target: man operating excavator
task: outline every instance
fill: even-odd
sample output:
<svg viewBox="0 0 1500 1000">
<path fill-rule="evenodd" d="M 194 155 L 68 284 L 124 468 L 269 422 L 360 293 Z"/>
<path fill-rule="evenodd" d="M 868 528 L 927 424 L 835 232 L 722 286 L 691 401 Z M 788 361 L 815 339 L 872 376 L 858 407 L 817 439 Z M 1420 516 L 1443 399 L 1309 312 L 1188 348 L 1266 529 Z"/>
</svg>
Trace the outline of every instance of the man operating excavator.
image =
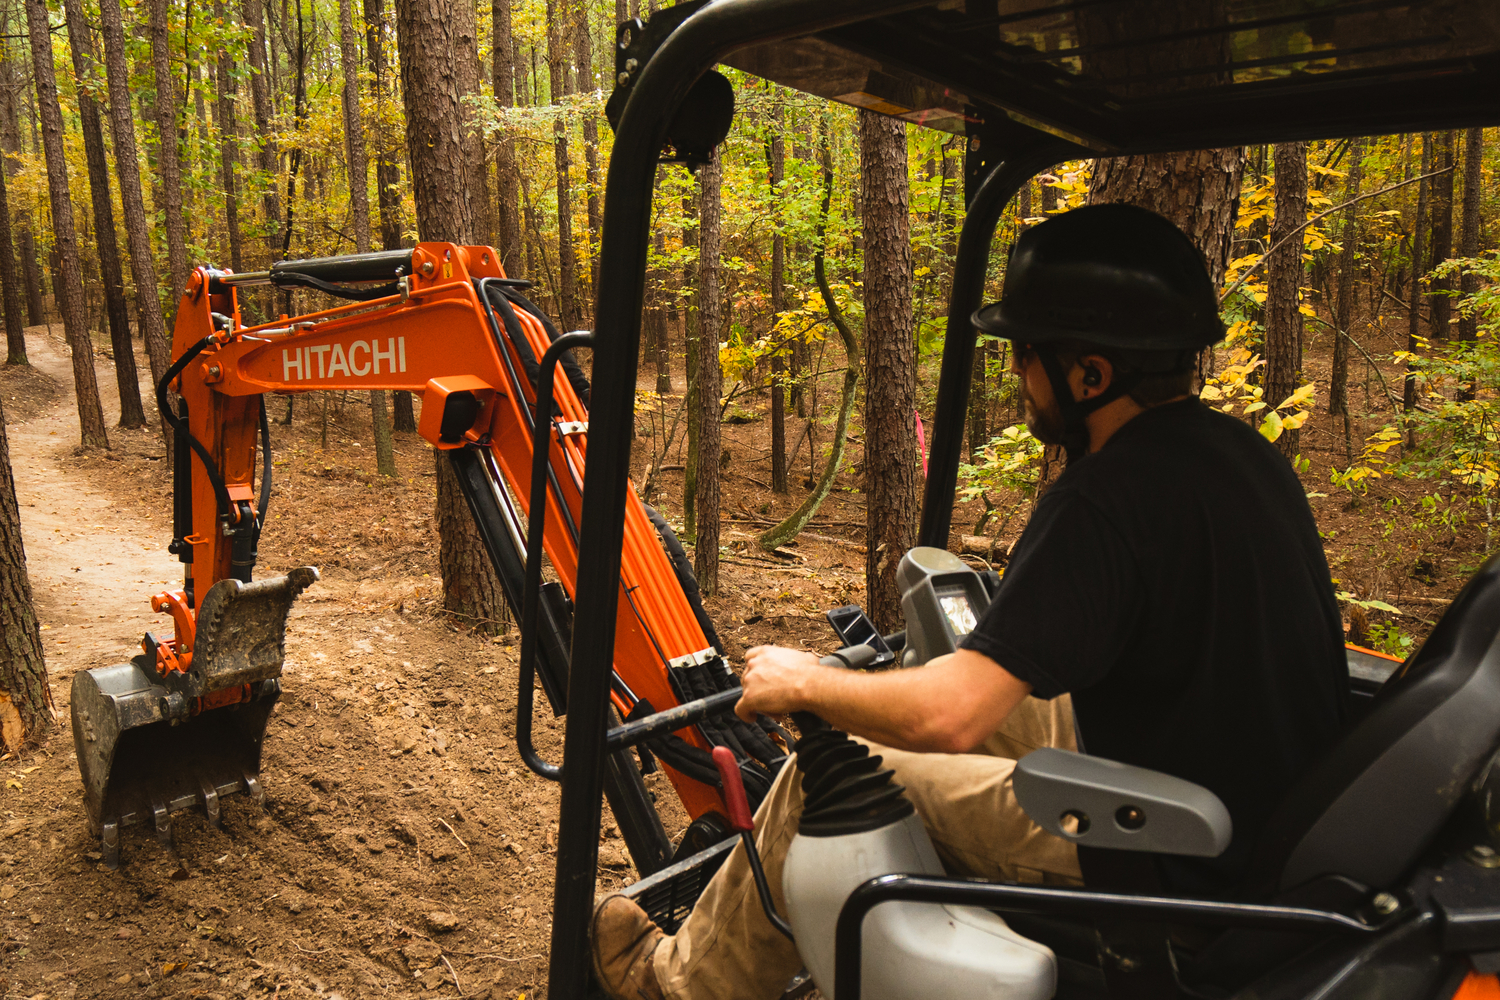
<svg viewBox="0 0 1500 1000">
<path fill-rule="evenodd" d="M 956 874 L 1024 882 L 1101 883 L 1073 843 L 1036 827 L 1018 804 L 1010 782 L 1016 759 L 1043 745 L 1072 749 L 1178 776 L 1216 792 L 1232 814 L 1234 839 L 1219 858 L 1155 857 L 1150 875 L 1165 890 L 1208 897 L 1227 895 L 1243 878 L 1261 830 L 1287 786 L 1331 745 L 1344 718 L 1348 682 L 1341 623 L 1321 543 L 1302 486 L 1284 457 L 1248 425 L 1207 407 L 1190 393 L 1196 358 L 1224 335 L 1214 290 L 1198 250 L 1172 223 L 1139 208 L 1108 204 L 1071 211 L 1022 234 L 1007 271 L 1003 300 L 974 315 L 979 329 L 1011 341 L 1029 428 L 1039 440 L 1066 448 L 1069 467 L 1039 502 L 987 611 L 957 652 L 910 669 L 867 674 L 820 666 L 812 653 L 759 646 L 747 654 L 739 714 L 809 712 L 871 744 L 914 803 L 946 868 Z M 615 998 L 773 998 L 802 965 L 795 946 L 774 929 L 762 910 L 742 846 L 737 846 L 675 935 L 665 936 L 631 900 L 615 895 L 598 904 L 591 928 L 596 977 Z M 778 907 L 784 857 L 803 808 L 799 771 L 787 766 L 756 814 L 755 836 Z"/>
</svg>

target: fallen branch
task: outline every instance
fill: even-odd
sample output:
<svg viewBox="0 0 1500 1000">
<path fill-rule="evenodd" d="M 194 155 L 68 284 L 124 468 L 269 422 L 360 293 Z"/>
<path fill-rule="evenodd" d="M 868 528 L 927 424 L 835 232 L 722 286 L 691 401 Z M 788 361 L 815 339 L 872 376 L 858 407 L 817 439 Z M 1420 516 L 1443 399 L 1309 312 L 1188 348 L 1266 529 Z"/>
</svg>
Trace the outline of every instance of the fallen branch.
<svg viewBox="0 0 1500 1000">
<path fill-rule="evenodd" d="M 469 845 L 467 845 L 448 823 L 439 817 L 437 821 L 450 833 L 465 850 L 470 850 Z"/>
<path fill-rule="evenodd" d="M 461 997 L 464 995 L 460 982 L 452 965 L 449 961 L 446 955 L 439 955 L 444 965 L 447 967 L 450 974 L 453 978 L 455 987 Z"/>
</svg>

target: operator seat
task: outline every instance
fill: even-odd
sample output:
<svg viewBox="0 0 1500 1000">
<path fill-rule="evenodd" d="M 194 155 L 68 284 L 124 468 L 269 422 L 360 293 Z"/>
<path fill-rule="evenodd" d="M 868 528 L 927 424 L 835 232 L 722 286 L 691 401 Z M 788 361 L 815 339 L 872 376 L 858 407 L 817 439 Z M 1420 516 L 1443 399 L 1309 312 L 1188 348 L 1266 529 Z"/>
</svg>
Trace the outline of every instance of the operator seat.
<svg viewBox="0 0 1500 1000">
<path fill-rule="evenodd" d="M 1263 831 L 1241 889 L 1231 895 L 1243 900 L 1346 910 L 1367 903 L 1373 891 L 1399 889 L 1465 797 L 1488 772 L 1500 741 L 1500 555 L 1488 560 L 1457 597 L 1423 645 L 1380 687 L 1368 709 L 1286 795 Z M 1058 998 L 1102 995 L 1096 971 L 1085 978 L 1085 989 L 1068 989 L 1069 969 L 1104 952 L 1134 970 L 1102 968 L 1109 995 L 1173 995 L 1167 986 L 1173 979 L 1198 996 L 1228 996 L 1321 941 L 1317 936 L 1236 929 L 1206 935 L 1198 929 L 1097 924 L 1094 956 L 1087 955 L 1077 934 L 1050 920 L 1006 914 L 1017 931 L 1052 945 L 1061 961 Z M 1161 895 L 1150 854 L 1080 845 L 1080 861 L 1090 888 Z M 1052 828 L 1051 817 L 1033 816 L 1045 828 Z"/>
<path fill-rule="evenodd" d="M 1462 590 L 1422 646 L 1379 689 L 1370 708 L 1285 797 L 1263 832 L 1244 886 L 1248 895 L 1270 897 L 1326 874 L 1338 874 L 1376 888 L 1390 887 L 1411 867 L 1491 761 L 1500 736 L 1500 570 L 1500 555 L 1489 560 Z"/>
</svg>

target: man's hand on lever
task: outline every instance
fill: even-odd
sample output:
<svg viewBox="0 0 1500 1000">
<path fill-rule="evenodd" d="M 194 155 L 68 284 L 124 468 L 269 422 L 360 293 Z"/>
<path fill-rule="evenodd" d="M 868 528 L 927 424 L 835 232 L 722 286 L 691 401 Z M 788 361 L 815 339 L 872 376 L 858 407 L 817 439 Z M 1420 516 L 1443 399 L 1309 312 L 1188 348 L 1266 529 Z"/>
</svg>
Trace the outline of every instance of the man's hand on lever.
<svg viewBox="0 0 1500 1000">
<path fill-rule="evenodd" d="M 1032 689 L 987 656 L 965 648 L 915 668 L 866 673 L 819 665 L 816 654 L 784 647 L 760 646 L 748 650 L 742 679 L 743 693 L 735 712 L 748 722 L 759 712 L 776 716 L 799 710 L 813 712 L 837 728 L 900 749 L 923 752 L 967 753 L 995 731 Z"/>
</svg>

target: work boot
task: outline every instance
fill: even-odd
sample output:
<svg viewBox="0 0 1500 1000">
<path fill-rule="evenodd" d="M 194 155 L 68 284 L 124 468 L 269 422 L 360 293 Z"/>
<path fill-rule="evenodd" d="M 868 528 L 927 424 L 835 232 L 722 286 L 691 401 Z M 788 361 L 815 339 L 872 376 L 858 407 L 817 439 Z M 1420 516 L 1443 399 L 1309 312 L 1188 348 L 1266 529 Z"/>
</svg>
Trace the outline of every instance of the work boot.
<svg viewBox="0 0 1500 1000">
<path fill-rule="evenodd" d="M 594 912 L 590 929 L 594 973 L 600 985 L 613 1000 L 664 1000 L 654 969 L 653 954 L 665 935 L 636 903 L 623 895 L 614 894 L 600 902 Z"/>
</svg>

